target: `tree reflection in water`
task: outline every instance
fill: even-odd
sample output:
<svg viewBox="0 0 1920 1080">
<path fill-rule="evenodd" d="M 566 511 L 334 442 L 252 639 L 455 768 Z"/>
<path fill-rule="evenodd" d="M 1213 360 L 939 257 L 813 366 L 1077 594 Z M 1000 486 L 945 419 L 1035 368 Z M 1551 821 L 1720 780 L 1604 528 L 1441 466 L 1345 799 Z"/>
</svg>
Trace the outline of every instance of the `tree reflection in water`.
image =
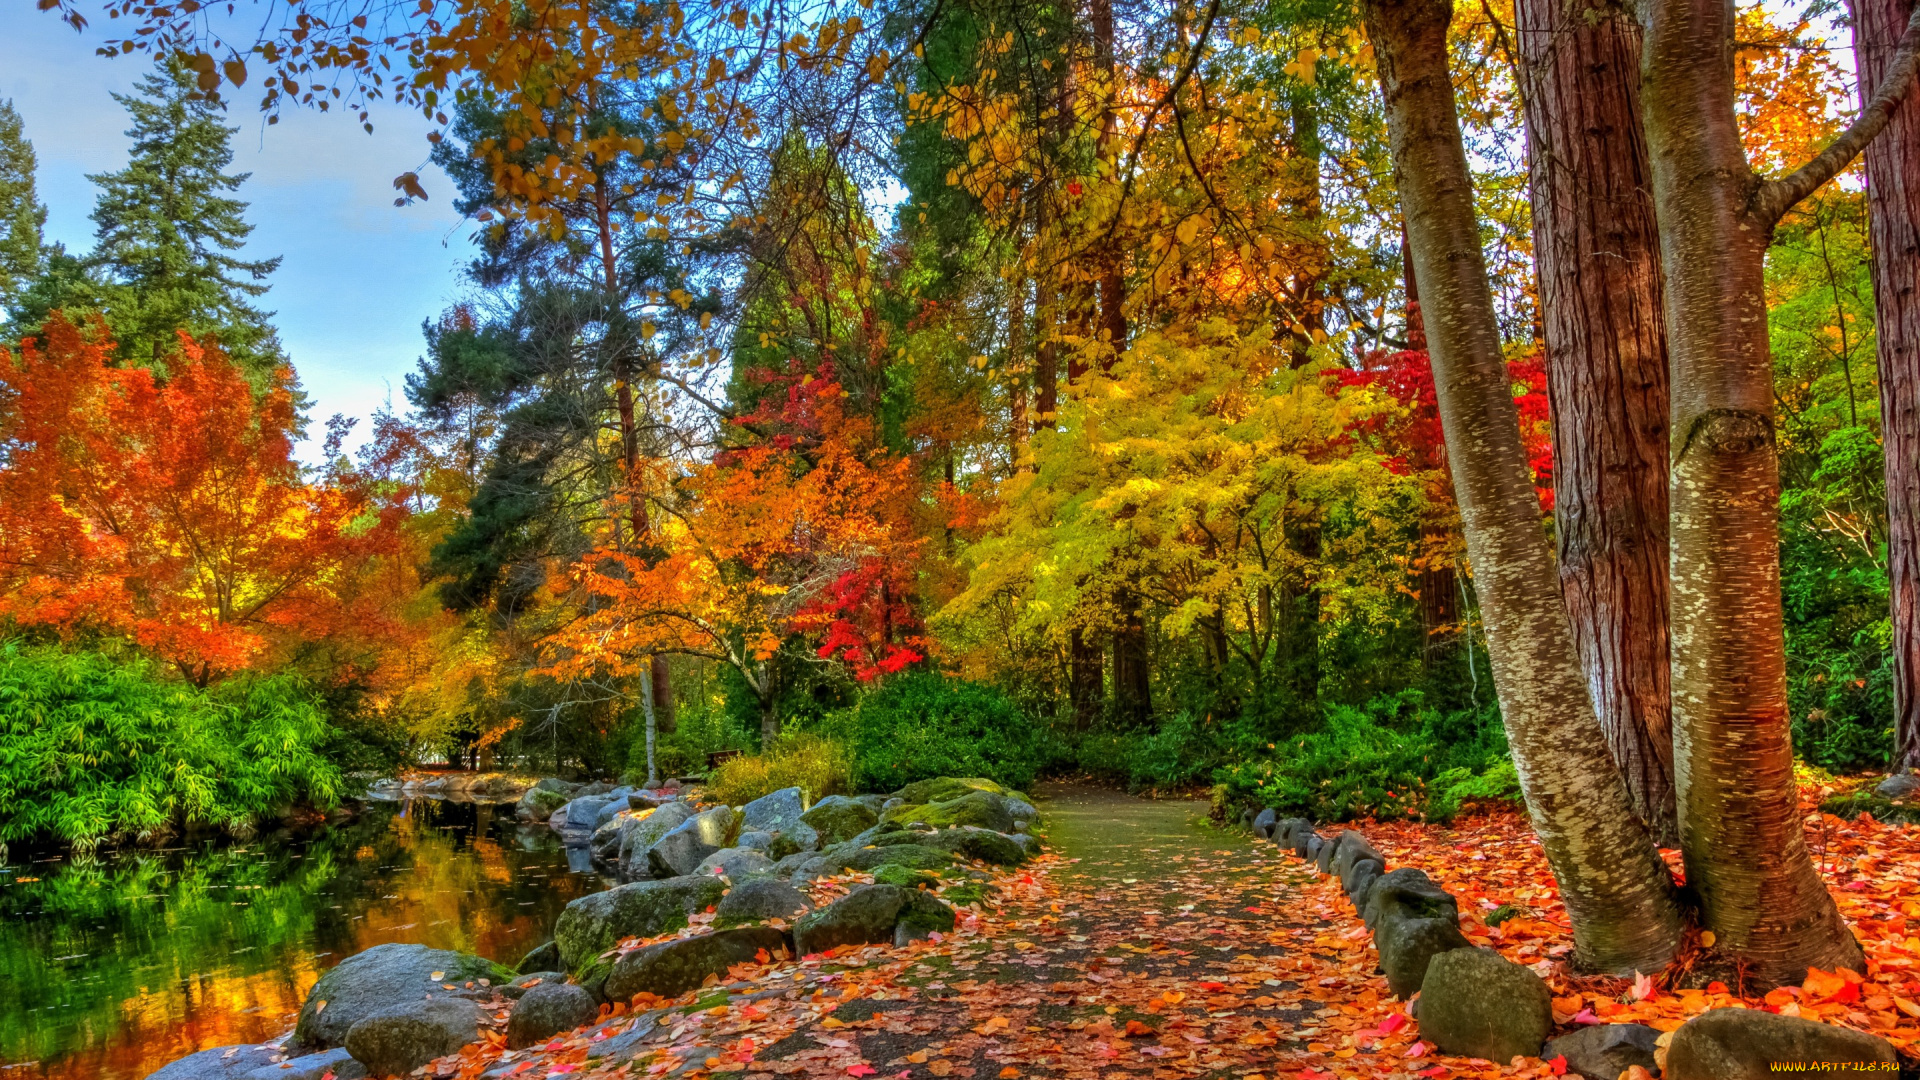
<svg viewBox="0 0 1920 1080">
<path fill-rule="evenodd" d="M 373 803 L 358 817 L 335 825 L 265 833 L 246 843 L 200 838 L 169 849 L 107 852 L 92 860 L 15 850 L 0 877 L 0 1080 L 137 1080 L 163 1063 L 201 1048 L 269 1039 L 288 1029 L 308 989 L 326 969 L 352 953 L 386 942 L 408 942 L 475 952 L 510 965 L 546 935 L 565 903 L 605 884 L 575 867 L 551 830 L 516 826 L 512 806 L 418 800 L 403 805 Z"/>
</svg>

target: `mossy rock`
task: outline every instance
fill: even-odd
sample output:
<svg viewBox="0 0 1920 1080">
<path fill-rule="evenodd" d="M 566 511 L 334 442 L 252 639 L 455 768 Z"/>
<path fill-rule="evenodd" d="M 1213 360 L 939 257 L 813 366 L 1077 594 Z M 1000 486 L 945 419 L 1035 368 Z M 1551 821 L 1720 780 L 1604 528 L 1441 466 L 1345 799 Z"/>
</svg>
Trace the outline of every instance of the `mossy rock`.
<svg viewBox="0 0 1920 1080">
<path fill-rule="evenodd" d="M 1011 800 L 1007 796 L 987 791 L 973 791 L 956 798 L 922 804 L 911 803 L 898 806 L 884 814 L 881 822 L 900 824 L 923 822 L 937 829 L 955 826 L 973 826 L 999 832 L 1011 832 L 1017 819 Z"/>
<path fill-rule="evenodd" d="M 1819 806 L 1820 811 L 1849 820 L 1856 818 L 1862 813 L 1870 814 L 1877 821 L 1884 823 L 1920 823 L 1920 807 L 1904 801 L 1897 802 L 1879 794 L 1870 787 L 1863 787 L 1850 792 L 1833 795 Z"/>
<path fill-rule="evenodd" d="M 1486 914 L 1483 921 L 1488 927 L 1497 927 L 1506 921 L 1518 917 L 1524 912 L 1514 904 L 1509 903 L 1500 905 Z"/>
<path fill-rule="evenodd" d="M 982 778 L 964 778 L 938 777 L 911 783 L 894 793 L 891 797 L 901 799 L 908 804 L 925 804 L 948 801 L 962 797 L 978 790 L 1004 796 L 1013 793 L 990 779 Z"/>
<path fill-rule="evenodd" d="M 604 979 L 608 966 L 598 958 L 624 937 L 651 937 L 688 926 L 689 916 L 721 901 L 728 885 L 714 875 L 636 882 L 579 898 L 568 905 L 556 922 L 554 934 L 562 961 L 582 984 Z"/>
<path fill-rule="evenodd" d="M 988 884 L 975 882 L 951 886 L 940 892 L 941 898 L 951 904 L 960 905 L 968 905 L 990 903 L 995 895 L 995 888 Z"/>
<path fill-rule="evenodd" d="M 923 837 L 917 842 L 921 845 L 948 851 L 965 858 L 974 859 L 997 866 L 1019 866 L 1028 859 L 1027 850 L 1015 839 L 999 832 L 978 828 L 955 828 L 945 830 Z"/>
<path fill-rule="evenodd" d="M 953 855 L 934 848 L 910 844 L 863 848 L 837 861 L 847 868 L 862 871 L 869 871 L 890 863 L 914 870 L 930 870 L 946 868 L 953 863 Z"/>
<path fill-rule="evenodd" d="M 722 930 L 692 938 L 678 939 L 649 946 L 623 956 L 615 963 L 605 986 L 605 996 L 612 1001 L 625 1001 L 642 992 L 672 998 L 702 985 L 709 976 L 724 976 L 732 965 L 753 962 L 759 954 L 775 955 L 788 948 L 786 932 L 765 925 Z"/>
<path fill-rule="evenodd" d="M 937 887 L 940 881 L 937 876 L 893 863 L 887 863 L 874 868 L 872 874 L 876 883 L 892 885 L 907 889 L 930 888 Z"/>
<path fill-rule="evenodd" d="M 844 796 L 832 796 L 822 799 L 800 816 L 800 820 L 817 832 L 820 842 L 827 845 L 845 842 L 878 824 L 879 816 L 873 808 L 858 800 Z"/>
</svg>

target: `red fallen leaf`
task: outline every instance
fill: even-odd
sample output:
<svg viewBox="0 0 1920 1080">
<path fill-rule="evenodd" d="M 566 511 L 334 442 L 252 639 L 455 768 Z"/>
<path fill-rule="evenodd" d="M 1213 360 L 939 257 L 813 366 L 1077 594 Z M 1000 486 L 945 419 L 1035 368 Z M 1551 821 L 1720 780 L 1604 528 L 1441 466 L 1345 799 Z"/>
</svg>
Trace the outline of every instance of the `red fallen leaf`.
<svg viewBox="0 0 1920 1080">
<path fill-rule="evenodd" d="M 1591 1008 L 1582 1008 L 1572 1019 L 1572 1023 L 1589 1025 L 1600 1024 L 1605 1022 L 1595 1014 Z"/>
<path fill-rule="evenodd" d="M 1404 1054 L 1405 1058 L 1414 1059 L 1424 1056 L 1427 1052 L 1427 1047 L 1424 1041 L 1417 1041 L 1409 1047 L 1408 1047 Z"/>
<path fill-rule="evenodd" d="M 1208 992 L 1217 992 L 1226 990 L 1227 986 L 1223 983 L 1210 981 L 1196 983 L 1197 989 Z"/>
<path fill-rule="evenodd" d="M 1554 1076 L 1562 1076 L 1566 1074 L 1568 1066 L 1567 1060 L 1564 1055 L 1559 1055 L 1552 1059 L 1548 1062 Z"/>
<path fill-rule="evenodd" d="M 1437 1078 L 1447 1075 L 1447 1069 L 1443 1066 L 1437 1065 L 1424 1070 L 1419 1070 L 1415 1075 L 1431 1078 Z"/>
<path fill-rule="evenodd" d="M 770 961 L 771 957 L 768 951 L 764 948 L 761 948 L 756 951 L 755 956 L 756 961 L 762 964 L 766 964 Z"/>
<path fill-rule="evenodd" d="M 1378 1025 L 1378 1030 L 1384 1034 L 1389 1034 L 1398 1030 L 1405 1025 L 1407 1018 L 1405 1014 L 1396 1012 L 1390 1015 Z"/>
<path fill-rule="evenodd" d="M 863 1062 L 847 1067 L 846 1071 L 849 1075 L 857 1077 L 863 1077 L 875 1075 L 877 1070 Z"/>
</svg>

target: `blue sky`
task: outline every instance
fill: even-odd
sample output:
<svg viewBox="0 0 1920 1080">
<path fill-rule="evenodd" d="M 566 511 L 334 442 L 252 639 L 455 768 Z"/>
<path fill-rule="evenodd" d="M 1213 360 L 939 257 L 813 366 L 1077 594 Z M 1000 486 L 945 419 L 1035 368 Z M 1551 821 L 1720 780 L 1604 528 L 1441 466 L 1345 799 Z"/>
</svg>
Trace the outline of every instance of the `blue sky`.
<svg viewBox="0 0 1920 1080">
<path fill-rule="evenodd" d="M 470 232 L 452 209 L 450 185 L 438 171 L 425 167 L 427 122 L 397 107 L 375 111 L 375 133 L 365 134 L 349 116 L 289 110 L 277 125 L 266 127 L 245 90 L 231 106 L 236 171 L 253 173 L 239 196 L 252 204 L 247 219 L 256 226 L 245 253 L 248 258 L 284 257 L 264 300 L 310 397 L 316 433 L 334 412 L 364 418 L 390 399 L 403 406 L 402 380 L 422 352 L 420 325 L 464 291 L 459 271 L 470 257 Z M 39 155 L 39 195 L 48 208 L 47 238 L 82 252 L 91 248 L 94 189 L 84 176 L 122 168 L 126 154 L 126 116 L 110 93 L 129 91 L 148 68 L 139 55 L 106 59 L 93 54 L 104 35 L 96 26 L 78 34 L 24 0 L 0 1 L 0 98 L 11 98 Z M 393 206 L 392 177 L 419 169 L 431 200 L 403 208 Z"/>
</svg>

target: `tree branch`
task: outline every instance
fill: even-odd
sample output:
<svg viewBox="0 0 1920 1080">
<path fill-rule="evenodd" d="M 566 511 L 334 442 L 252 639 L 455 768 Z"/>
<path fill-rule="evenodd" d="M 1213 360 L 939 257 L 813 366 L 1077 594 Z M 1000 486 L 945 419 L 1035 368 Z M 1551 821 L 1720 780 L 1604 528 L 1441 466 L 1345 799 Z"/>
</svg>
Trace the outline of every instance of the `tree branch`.
<svg viewBox="0 0 1920 1080">
<path fill-rule="evenodd" d="M 1916 6 L 1872 99 L 1846 130 L 1810 161 L 1784 178 L 1762 183 L 1750 201 L 1750 213 L 1764 228 L 1773 229 L 1788 211 L 1842 171 L 1887 126 L 1893 110 L 1911 90 L 1920 53 L 1920 6 Z"/>
</svg>

